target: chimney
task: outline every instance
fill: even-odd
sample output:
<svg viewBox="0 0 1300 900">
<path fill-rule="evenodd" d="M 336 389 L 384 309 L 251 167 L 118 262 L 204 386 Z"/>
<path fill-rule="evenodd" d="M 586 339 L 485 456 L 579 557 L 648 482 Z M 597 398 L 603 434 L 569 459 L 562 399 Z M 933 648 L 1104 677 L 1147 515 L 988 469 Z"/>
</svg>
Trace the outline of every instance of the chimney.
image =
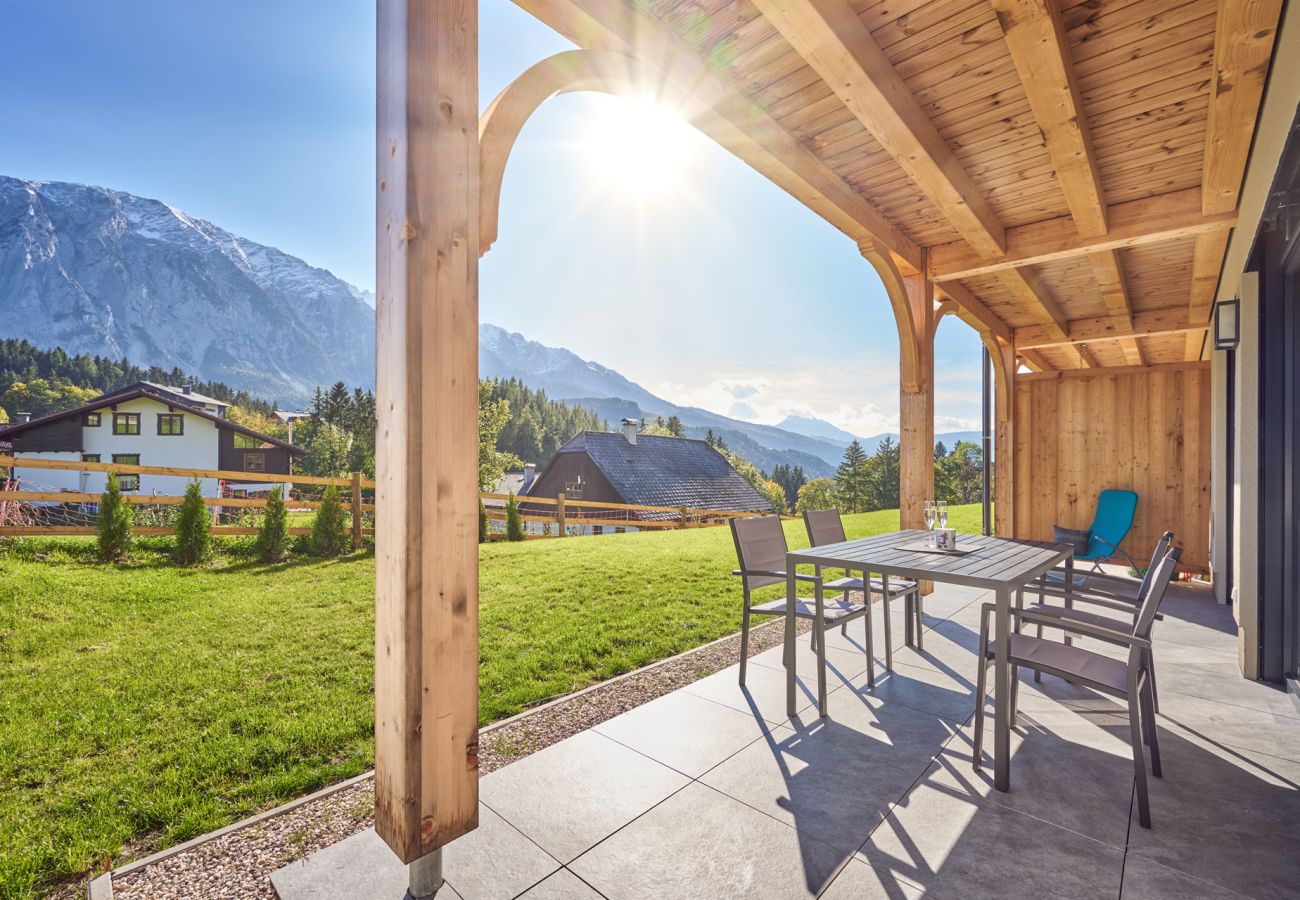
<svg viewBox="0 0 1300 900">
<path fill-rule="evenodd" d="M 192 386 L 187 384 L 183 386 L 182 390 L 183 394 L 188 395 L 192 394 Z"/>
<path fill-rule="evenodd" d="M 32 416 L 31 412 L 16 412 L 16 423 L 25 423 L 30 421 Z"/>
<path fill-rule="evenodd" d="M 527 493 L 536 478 L 536 463 L 525 463 L 523 473 L 523 480 L 521 488 L 521 493 Z"/>
<path fill-rule="evenodd" d="M 639 424 L 638 420 L 630 418 L 624 418 L 621 423 L 623 435 L 630 444 L 635 445 L 637 441 L 638 428 Z"/>
</svg>

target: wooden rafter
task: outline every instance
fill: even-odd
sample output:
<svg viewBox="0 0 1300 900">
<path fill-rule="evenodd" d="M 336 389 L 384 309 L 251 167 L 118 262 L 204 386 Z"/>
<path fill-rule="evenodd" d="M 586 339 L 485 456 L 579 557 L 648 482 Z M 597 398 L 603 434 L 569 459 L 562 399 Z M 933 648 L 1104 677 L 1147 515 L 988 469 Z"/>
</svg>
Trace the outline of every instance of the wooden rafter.
<svg viewBox="0 0 1300 900">
<path fill-rule="evenodd" d="M 1116 324 L 1116 317 L 1110 315 L 1073 320 L 1067 323 L 1065 338 L 1041 325 L 1019 327 L 1014 330 L 1016 350 L 1049 348 L 1075 343 L 1093 343 L 1101 341 L 1198 332 L 1204 327 L 1190 320 L 1187 309 L 1181 305 L 1136 313 L 1131 316 L 1131 325 L 1123 330 Z"/>
<path fill-rule="evenodd" d="M 935 288 L 939 293 L 952 301 L 957 307 L 954 313 L 980 334 L 990 334 L 1010 344 L 1012 337 L 1012 331 L 1005 322 L 990 311 L 987 306 L 965 287 L 958 282 L 949 282 Z"/>
<path fill-rule="evenodd" d="M 993 5 L 1031 108 L 1041 131 L 1059 183 L 1080 235 L 1097 236 L 1107 232 L 1106 204 L 1065 32 L 1055 0 L 993 0 Z"/>
<path fill-rule="evenodd" d="M 1095 365 L 1095 359 L 1083 348 L 1074 345 L 1069 339 L 1067 331 L 1068 323 L 1062 310 L 1034 271 L 1026 268 L 1004 270 L 998 274 L 1003 284 L 1030 314 L 1036 319 L 1047 333 L 1058 339 L 1061 345 L 1076 361 L 1079 366 L 1084 367 Z"/>
<path fill-rule="evenodd" d="M 1089 254 L 1089 260 L 1095 277 L 1101 289 L 1103 299 L 1117 334 L 1130 335 L 1134 332 L 1133 309 L 1118 251 L 1110 250 Z M 1136 337 L 1122 337 L 1119 342 L 1129 365 L 1145 365 L 1144 355 Z"/>
<path fill-rule="evenodd" d="M 678 94 L 692 98 L 692 111 L 686 112 L 688 118 L 695 114 L 715 117 L 708 132 L 728 149 L 856 241 L 872 241 L 889 250 L 904 273 L 917 271 L 923 257 L 918 246 L 775 119 L 718 74 L 691 47 L 640 6 L 621 0 L 515 0 L 516 4 L 582 48 L 611 50 L 629 55 L 659 71 L 676 84 Z M 731 132 L 726 139 L 719 136 L 725 129 Z"/>
<path fill-rule="evenodd" d="M 1210 99 L 1202 177 L 1203 212 L 1208 216 L 1236 211 L 1283 0 L 1218 0 L 1214 53 L 1214 78 L 1210 86 Z M 1207 324 L 1227 243 L 1227 234 L 1199 235 L 1195 246 L 1189 313 L 1193 320 Z M 1188 333 L 1184 355 L 1189 359 L 1198 358 L 1202 352 L 1203 334 Z"/>
<path fill-rule="evenodd" d="M 848 0 L 755 0 L 756 6 L 904 170 L 979 254 L 998 255 L 1005 250 L 1004 230 L 988 202 L 866 28 Z"/>
<path fill-rule="evenodd" d="M 999 257 L 983 258 L 962 241 L 930 247 L 929 262 L 931 279 L 938 283 L 1083 256 L 1096 252 L 1170 241 L 1212 232 L 1225 232 L 1236 224 L 1236 211 L 1207 215 L 1201 211 L 1201 192 L 1197 187 L 1110 206 L 1107 215 L 1109 230 L 1106 235 L 1095 237 L 1080 236 L 1072 216 L 1063 217 L 1006 229 L 1008 251 Z"/>
<path fill-rule="evenodd" d="M 1051 371 L 1055 368 L 1044 359 L 1040 353 L 1035 350 L 1026 348 L 1016 348 L 1016 354 L 1032 371 L 1041 372 Z"/>
</svg>

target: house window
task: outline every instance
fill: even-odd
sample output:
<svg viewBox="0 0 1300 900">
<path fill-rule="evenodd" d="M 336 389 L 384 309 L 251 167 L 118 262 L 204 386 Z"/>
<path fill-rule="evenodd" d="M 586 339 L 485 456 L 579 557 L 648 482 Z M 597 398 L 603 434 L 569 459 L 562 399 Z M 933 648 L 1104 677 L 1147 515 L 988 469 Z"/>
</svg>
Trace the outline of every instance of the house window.
<svg viewBox="0 0 1300 900">
<path fill-rule="evenodd" d="M 160 413 L 157 417 L 157 431 L 158 435 L 178 436 L 183 435 L 183 430 L 184 418 L 182 414 L 170 413 Z"/>
<path fill-rule="evenodd" d="M 243 470 L 247 472 L 265 472 L 266 468 L 265 453 L 259 452 L 253 453 L 243 453 Z"/>
<path fill-rule="evenodd" d="M 113 413 L 113 435 L 140 435 L 140 413 Z"/>
<path fill-rule="evenodd" d="M 98 412 L 87 413 L 85 417 L 84 424 L 87 427 L 99 427 L 101 424 L 101 414 Z"/>
<path fill-rule="evenodd" d="M 233 436 L 233 446 L 237 449 L 259 449 L 262 445 L 262 441 L 248 435 L 236 431 Z"/>
<path fill-rule="evenodd" d="M 123 491 L 135 491 L 140 489 L 140 476 L 136 474 L 118 474 L 118 480 L 119 488 Z M 112 463 L 127 465 L 140 465 L 140 454 L 112 454 Z M 138 415 L 133 414 L 136 418 L 138 427 Z"/>
<path fill-rule="evenodd" d="M 99 463 L 101 460 L 101 455 L 97 454 L 83 453 L 81 458 L 83 462 Z"/>
</svg>

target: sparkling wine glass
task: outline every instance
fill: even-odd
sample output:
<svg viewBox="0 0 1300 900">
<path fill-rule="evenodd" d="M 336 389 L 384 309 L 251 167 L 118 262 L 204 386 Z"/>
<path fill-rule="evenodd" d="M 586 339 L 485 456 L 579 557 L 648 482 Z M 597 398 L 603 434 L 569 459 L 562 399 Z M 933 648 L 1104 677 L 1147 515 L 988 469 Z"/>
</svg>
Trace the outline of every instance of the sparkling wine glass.
<svg viewBox="0 0 1300 900">
<path fill-rule="evenodd" d="M 938 528 L 942 529 L 947 527 L 948 515 L 948 501 L 936 501 L 934 505 L 934 517 Z"/>
<path fill-rule="evenodd" d="M 935 526 L 936 518 L 936 509 L 935 502 L 931 500 L 925 500 L 923 508 L 923 514 L 927 529 L 928 535 L 927 540 L 932 546 L 933 542 L 933 530 Z"/>
</svg>

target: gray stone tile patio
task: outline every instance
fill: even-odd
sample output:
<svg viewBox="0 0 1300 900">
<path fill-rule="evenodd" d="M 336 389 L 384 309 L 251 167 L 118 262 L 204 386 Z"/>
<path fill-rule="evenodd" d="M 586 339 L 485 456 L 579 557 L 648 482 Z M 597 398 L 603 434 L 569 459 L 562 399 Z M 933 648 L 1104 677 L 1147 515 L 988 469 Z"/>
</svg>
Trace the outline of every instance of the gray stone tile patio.
<svg viewBox="0 0 1300 900">
<path fill-rule="evenodd" d="M 829 635 L 828 720 L 814 713 L 815 677 L 807 636 L 799 639 L 800 712 L 786 719 L 780 649 L 751 658 L 747 686 L 740 689 L 734 666 L 501 769 L 483 779 L 481 827 L 445 850 L 446 896 L 464 898 L 713 898 L 1122 897 L 1276 897 L 1293 895 L 1300 884 L 1300 712 L 1285 693 L 1239 678 L 1232 617 L 1203 591 L 1181 586 L 1172 591 L 1155 631 L 1164 779 L 1151 779 L 1152 830 L 1137 826 L 1127 719 L 1114 701 L 1051 678 L 1021 680 L 1021 715 L 1012 742 L 1012 788 L 1005 794 L 991 789 L 991 765 L 977 772 L 971 765 L 976 639 L 981 593 L 941 587 L 927 599 L 924 651 L 903 647 L 902 603 L 893 609 L 894 673 L 885 673 L 882 614 L 874 620 L 877 686 L 868 689 L 861 626 Z M 402 896 L 405 872 L 372 832 L 365 832 L 276 873 L 272 882 L 282 899 Z"/>
</svg>

